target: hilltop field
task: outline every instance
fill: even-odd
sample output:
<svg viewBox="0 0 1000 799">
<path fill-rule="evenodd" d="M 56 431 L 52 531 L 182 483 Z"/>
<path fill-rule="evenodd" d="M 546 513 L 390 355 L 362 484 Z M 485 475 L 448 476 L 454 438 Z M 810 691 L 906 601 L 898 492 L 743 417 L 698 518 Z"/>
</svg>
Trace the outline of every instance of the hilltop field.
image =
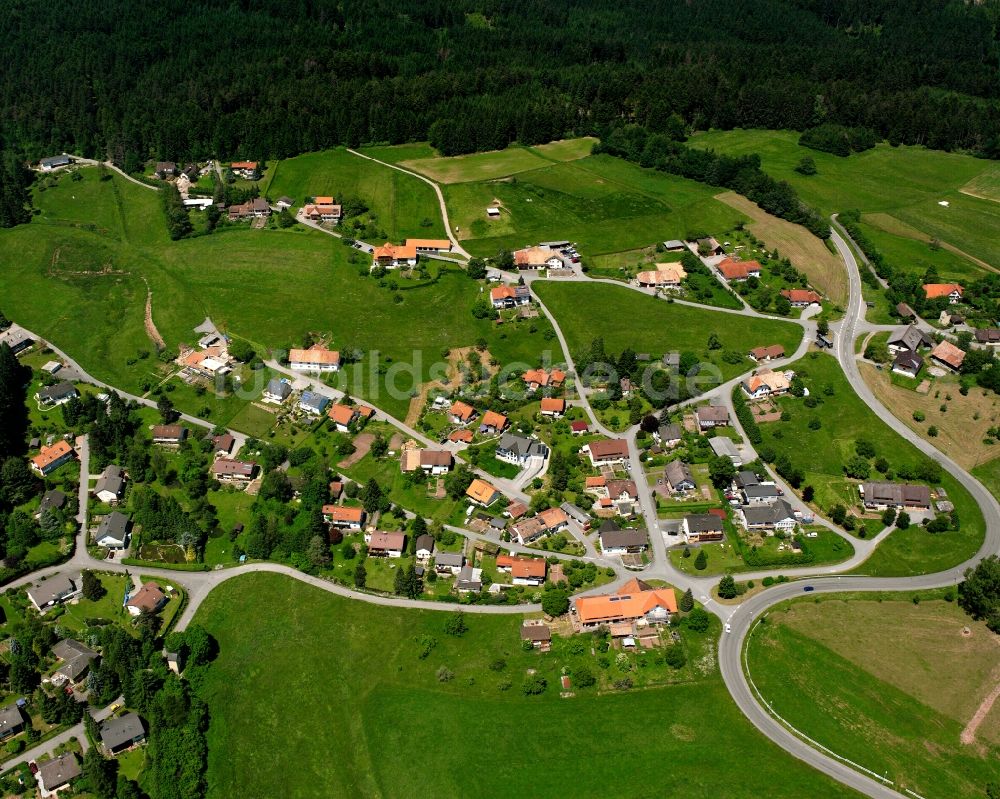
<svg viewBox="0 0 1000 799">
<path fill-rule="evenodd" d="M 734 155 L 753 153 L 760 155 L 763 169 L 774 177 L 788 181 L 805 201 L 827 215 L 854 208 L 861 210 L 864 228 L 893 264 L 921 275 L 933 264 L 943 277 L 963 278 L 1000 268 L 1000 170 L 994 162 L 915 146 L 892 147 L 884 142 L 870 150 L 843 158 L 797 145 L 799 134 L 791 131 L 734 130 L 700 133 L 692 137 L 691 145 Z M 818 171 L 815 175 L 803 175 L 794 170 L 804 156 L 812 158 Z M 939 239 L 943 248 L 935 251 L 926 246 L 931 239 Z"/>
</svg>

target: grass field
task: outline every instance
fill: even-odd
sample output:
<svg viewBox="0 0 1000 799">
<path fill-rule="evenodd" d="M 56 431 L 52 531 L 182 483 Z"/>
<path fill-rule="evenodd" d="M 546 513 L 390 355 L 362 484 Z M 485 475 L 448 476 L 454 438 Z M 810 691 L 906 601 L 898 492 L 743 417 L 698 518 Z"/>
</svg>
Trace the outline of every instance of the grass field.
<svg viewBox="0 0 1000 799">
<path fill-rule="evenodd" d="M 803 470 L 806 484 L 814 486 L 816 504 L 825 511 L 839 502 L 849 507 L 858 503 L 856 481 L 848 481 L 842 467 L 855 453 L 855 441 L 865 438 L 874 444 L 878 455 L 886 457 L 892 467 L 918 464 L 923 457 L 918 450 L 881 422 L 866 404 L 853 392 L 833 356 L 818 353 L 791 365 L 803 378 L 811 393 L 822 400 L 814 409 L 806 408 L 801 400 L 788 396 L 777 399 L 780 407 L 790 412 L 791 420 L 760 425 L 765 445 L 779 454 L 787 454 L 795 467 Z M 959 531 L 934 535 L 917 526 L 894 531 L 858 569 L 859 573 L 881 576 L 898 576 L 935 572 L 961 563 L 977 551 L 984 534 L 984 521 L 978 506 L 964 488 L 946 473 L 941 482 L 958 511 L 962 526 Z M 821 421 L 821 429 L 810 430 L 808 424 L 815 417 Z M 833 390 L 833 395 L 826 395 L 826 386 Z"/>
<path fill-rule="evenodd" d="M 717 195 L 718 199 L 731 206 L 752 220 L 748 228 L 757 238 L 764 242 L 769 250 L 777 249 L 782 257 L 788 257 L 796 268 L 807 276 L 811 284 L 835 304 L 841 306 L 846 304 L 848 296 L 848 282 L 846 268 L 840 258 L 829 250 L 824 242 L 802 227 L 770 215 L 742 195 L 730 191 Z"/>
<path fill-rule="evenodd" d="M 869 364 L 860 364 L 861 375 L 875 395 L 906 425 L 925 438 L 964 468 L 971 469 L 980 464 L 1000 456 L 996 443 L 987 444 L 987 431 L 998 424 L 1000 417 L 1000 395 L 977 387 L 971 388 L 966 396 L 960 395 L 957 382 L 934 380 L 928 393 L 922 394 L 904 386 L 896 385 L 885 370 L 879 371 Z M 916 422 L 913 418 L 913 411 L 921 411 L 925 416 L 925 422 Z M 938 430 L 937 437 L 930 437 L 927 431 L 932 426 Z"/>
<path fill-rule="evenodd" d="M 744 216 L 714 198 L 717 189 L 601 155 L 558 164 L 546 163 L 540 168 L 522 172 L 511 178 L 445 185 L 443 189 L 452 225 L 471 253 L 492 256 L 500 247 L 517 248 L 542 241 L 568 239 L 576 242 L 582 254 L 589 256 L 645 247 L 670 238 L 684 238 L 689 232 L 704 230 L 718 232 L 729 229 Z M 487 219 L 485 209 L 498 199 L 502 213 L 498 219 Z"/>
<path fill-rule="evenodd" d="M 211 235 L 171 243 L 166 235 L 157 195 L 117 177 L 87 186 L 97 170 L 89 169 L 80 183 L 62 177 L 58 187 L 41 193 L 36 202 L 43 212 L 29 225 L 0 232 L 0 289 L 5 313 L 76 357 L 94 375 L 124 389 L 140 393 L 143 379 L 158 381 L 162 375 L 155 357 L 128 364 L 139 350 L 153 350 L 142 324 L 147 280 L 153 291 L 153 320 L 170 346 L 195 340 L 192 329 L 209 314 L 220 328 L 251 341 L 261 353 L 298 342 L 307 331 L 330 334 L 335 347 L 353 346 L 367 353 L 361 365 L 347 370 L 352 394 L 365 396 L 391 412 L 406 416 L 409 385 L 400 364 L 413 363 L 421 381 L 444 347 L 470 346 L 485 336 L 491 353 L 504 363 L 519 359 L 534 365 L 543 350 L 552 348 L 547 320 L 500 326 L 470 315 L 479 287 L 461 272 L 432 265 L 429 281 L 390 276 L 385 286 L 359 274 L 360 265 L 348 262 L 352 251 L 324 234 L 297 228 L 285 230 L 234 228 Z M 381 366 L 403 372 L 397 381 L 402 396 L 390 398 L 383 389 L 387 378 L 371 367 L 374 351 L 381 353 Z M 94 231 L 80 226 L 86 214 L 72 197 L 80 185 L 89 188 L 88 204 L 103 226 Z M 207 398 L 192 399 L 181 407 L 197 413 Z M 219 406 L 212 419 L 239 411 Z M 178 386 L 177 398 L 191 390 Z"/>
<path fill-rule="evenodd" d="M 839 754 L 893 780 L 897 791 L 909 789 L 924 797 L 981 797 L 987 781 L 1000 779 L 1000 714 L 995 707 L 978 729 L 975 744 L 960 744 L 960 733 L 1000 677 L 995 637 L 980 623 L 973 623 L 954 604 L 939 600 L 911 603 L 909 595 L 886 601 L 825 599 L 821 602 L 797 601 L 768 613 L 767 623 L 757 627 L 750 639 L 748 659 L 751 677 L 776 712 L 798 729 Z M 968 625 L 972 635 L 964 636 L 961 629 Z"/>
<path fill-rule="evenodd" d="M 283 195 L 289 195 L 300 205 L 306 196 L 331 195 L 337 198 L 354 197 L 362 199 L 377 216 L 381 227 L 393 242 L 408 237 L 424 238 L 443 237 L 445 233 L 438 203 L 432 188 L 417 178 L 357 156 L 340 149 L 297 156 L 279 163 L 266 190 L 267 195 L 273 198 Z M 423 220 L 430 220 L 430 226 L 420 225 Z"/>
<path fill-rule="evenodd" d="M 877 213 L 864 215 L 859 227 L 892 264 L 903 271 L 923 277 L 930 268 L 936 269 L 941 281 L 970 281 L 978 279 L 988 265 L 976 262 L 973 258 L 952 251 L 943 244 L 939 250 L 930 249 L 928 237 L 920 231 L 888 214 Z"/>
<path fill-rule="evenodd" d="M 1000 166 L 994 164 L 960 188 L 961 192 L 979 198 L 1000 202 Z"/>
<path fill-rule="evenodd" d="M 717 366 L 726 380 L 750 369 L 752 364 L 748 359 L 734 365 L 724 362 L 721 356 L 727 349 L 742 353 L 757 345 L 781 344 L 791 354 L 801 342 L 801 328 L 791 323 L 746 317 L 658 300 L 630 289 L 607 284 L 575 282 L 536 282 L 532 287 L 556 319 L 565 335 L 572 354 L 588 349 L 593 339 L 603 336 L 607 351 L 616 355 L 627 347 L 651 353 L 655 359 L 670 351 L 693 352 Z M 716 333 L 724 349 L 708 350 L 707 344 L 710 333 Z"/>
<path fill-rule="evenodd" d="M 970 184 L 982 196 L 995 195 L 999 183 L 995 164 L 969 156 L 910 146 L 892 147 L 882 143 L 874 149 L 843 158 L 801 147 L 797 143 L 799 133 L 787 131 L 734 130 L 705 132 L 692 137 L 690 144 L 732 154 L 758 153 L 766 172 L 791 184 L 805 201 L 827 214 L 858 207 L 864 213 L 886 212 L 919 230 L 926 240 L 936 237 L 1000 269 L 1000 217 L 993 201 L 962 193 L 962 189 Z M 803 177 L 793 169 L 804 156 L 812 157 L 817 167 L 817 175 Z M 942 200 L 949 202 L 949 208 L 937 204 Z"/>
<path fill-rule="evenodd" d="M 470 616 L 462 639 L 443 634 L 444 614 L 387 608 L 344 600 L 276 574 L 235 577 L 211 593 L 195 617 L 219 640 L 221 655 L 208 671 L 200 692 L 210 705 L 208 797 L 269 797 L 279 794 L 294 799 L 349 796 L 564 796 L 570 783 L 577 797 L 632 797 L 656 794 L 712 796 L 754 799 L 780 785 L 782 798 L 855 795 L 778 750 L 751 727 L 730 701 L 711 656 L 717 625 L 701 640 L 684 634 L 694 660 L 682 672 L 691 676 L 678 684 L 641 691 L 598 693 L 581 688 L 576 699 L 560 699 L 557 685 L 561 665 L 595 660 L 586 650 L 574 656 L 565 647 L 546 655 L 522 651 L 517 633 L 521 616 Z M 548 681 L 543 695 L 525 698 L 520 689 L 531 667 Z M 620 753 L 630 764 L 610 778 L 608 752 Z M 635 680 L 665 674 L 666 666 L 652 664 L 636 670 Z M 530 729 L 531 744 L 506 730 L 505 720 Z M 431 636 L 436 643 L 427 659 L 418 658 L 421 637 Z M 441 683 L 434 674 L 445 665 L 455 676 Z M 506 661 L 499 673 L 487 667 L 498 658 Z"/>
</svg>

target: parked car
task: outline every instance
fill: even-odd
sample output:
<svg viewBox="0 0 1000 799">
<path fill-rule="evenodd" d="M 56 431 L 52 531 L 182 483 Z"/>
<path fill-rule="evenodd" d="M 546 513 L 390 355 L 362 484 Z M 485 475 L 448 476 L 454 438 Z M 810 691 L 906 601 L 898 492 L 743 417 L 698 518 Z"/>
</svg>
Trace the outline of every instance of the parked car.
<svg viewBox="0 0 1000 799">
<path fill-rule="evenodd" d="M 806 592 L 810 592 L 814 591 L 814 587 L 810 585 L 807 585 L 803 587 L 803 591 Z"/>
<path fill-rule="evenodd" d="M 33 760 L 28 763 L 29 770 L 33 775 L 38 773 L 38 764 Z"/>
</svg>

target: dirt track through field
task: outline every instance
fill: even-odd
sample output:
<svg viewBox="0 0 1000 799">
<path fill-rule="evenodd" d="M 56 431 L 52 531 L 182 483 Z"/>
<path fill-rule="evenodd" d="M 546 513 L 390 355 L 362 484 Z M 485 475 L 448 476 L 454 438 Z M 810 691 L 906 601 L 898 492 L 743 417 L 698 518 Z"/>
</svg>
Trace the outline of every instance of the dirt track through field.
<svg viewBox="0 0 1000 799">
<path fill-rule="evenodd" d="M 933 237 L 906 223 L 886 213 L 864 214 L 861 220 L 888 234 L 923 242 L 929 242 Z M 988 271 L 996 273 L 1000 272 L 997 268 L 945 241 L 938 239 L 941 248 L 969 261 L 979 267 Z"/>
<path fill-rule="evenodd" d="M 155 325 L 152 316 L 152 292 L 147 280 L 143 276 L 143 280 L 147 288 L 147 295 L 145 309 L 144 324 L 147 335 L 156 345 L 158 352 L 166 348 L 165 342 Z"/>
<path fill-rule="evenodd" d="M 1000 682 L 996 686 L 983 701 L 971 719 L 963 730 L 960 736 L 961 743 L 966 745 L 974 743 L 977 730 L 992 708 L 994 703 L 1000 695 Z"/>
</svg>

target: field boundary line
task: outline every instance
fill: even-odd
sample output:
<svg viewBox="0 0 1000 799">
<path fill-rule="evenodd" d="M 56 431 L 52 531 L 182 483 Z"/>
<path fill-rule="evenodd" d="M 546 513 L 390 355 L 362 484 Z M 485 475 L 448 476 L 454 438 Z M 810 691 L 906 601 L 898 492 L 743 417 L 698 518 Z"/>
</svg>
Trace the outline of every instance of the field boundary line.
<svg viewBox="0 0 1000 799">
<path fill-rule="evenodd" d="M 753 633 L 763 620 L 763 616 L 754 623 L 744 642 L 743 663 L 748 682 L 759 700 L 769 713 L 792 733 L 812 746 L 864 773 L 890 786 L 895 786 L 895 782 L 882 775 L 855 762 L 839 754 L 820 743 L 799 730 L 777 713 L 771 705 L 764 697 L 753 680 L 749 668 L 748 655 L 749 643 Z M 915 794 L 920 799 L 925 799 Z"/>
</svg>

